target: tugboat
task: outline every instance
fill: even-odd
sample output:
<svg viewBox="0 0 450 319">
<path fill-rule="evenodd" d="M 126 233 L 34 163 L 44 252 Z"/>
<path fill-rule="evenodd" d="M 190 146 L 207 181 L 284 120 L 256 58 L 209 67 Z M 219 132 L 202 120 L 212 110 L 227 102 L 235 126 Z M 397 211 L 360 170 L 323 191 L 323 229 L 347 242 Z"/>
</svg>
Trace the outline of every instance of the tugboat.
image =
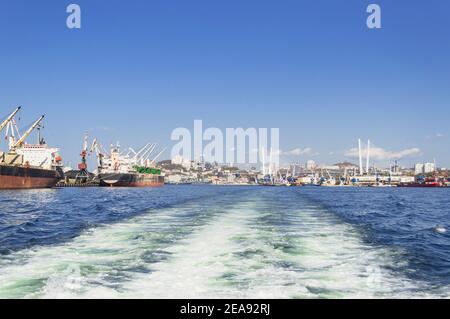
<svg viewBox="0 0 450 319">
<path fill-rule="evenodd" d="M 6 126 L 7 130 L 7 137 L 9 140 L 9 150 L 6 152 L 0 152 L 0 189 L 21 189 L 44 188 L 51 188 L 55 186 L 57 182 L 63 179 L 62 165 L 62 161 L 57 148 L 50 148 L 39 135 L 39 144 L 26 144 L 25 141 L 34 129 L 40 130 L 40 126 L 44 116 L 43 114 L 21 137 L 14 120 L 14 116 L 18 113 L 21 107 L 17 107 L 0 125 L 0 133 Z M 15 133 L 19 134 L 19 138 L 16 140 Z"/>
</svg>

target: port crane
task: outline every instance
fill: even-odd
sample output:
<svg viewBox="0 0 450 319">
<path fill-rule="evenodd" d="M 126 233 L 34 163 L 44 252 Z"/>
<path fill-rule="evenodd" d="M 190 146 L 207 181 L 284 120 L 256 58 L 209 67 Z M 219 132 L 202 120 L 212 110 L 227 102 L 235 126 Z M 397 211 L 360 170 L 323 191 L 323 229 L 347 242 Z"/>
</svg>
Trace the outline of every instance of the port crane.
<svg viewBox="0 0 450 319">
<path fill-rule="evenodd" d="M 98 173 L 101 173 L 101 170 L 103 166 L 103 162 L 104 152 L 102 151 L 102 147 L 98 142 L 97 138 L 94 138 L 93 142 L 90 149 L 90 153 L 93 153 L 95 150 L 95 152 L 97 156 L 97 167 Z"/>
<path fill-rule="evenodd" d="M 21 106 L 19 106 L 0 124 L 0 132 L 8 125 L 17 113 L 21 110 Z"/>
<path fill-rule="evenodd" d="M 25 132 L 17 142 L 14 142 L 10 148 L 10 152 L 13 153 L 20 147 L 25 143 L 25 141 L 34 129 L 40 125 L 45 116 L 46 115 L 42 115 L 39 119 L 35 121 L 33 125 Z"/>
<path fill-rule="evenodd" d="M 15 140 L 15 136 L 14 129 L 16 130 L 18 135 L 20 136 L 20 134 L 14 122 L 14 118 L 17 113 L 22 109 L 19 105 L 0 125 L 0 132 L 6 127 L 7 129 L 5 138 L 8 139 L 9 131 L 11 130 L 10 144 Z"/>
<path fill-rule="evenodd" d="M 132 160 L 135 160 L 139 158 L 144 152 L 146 152 L 147 149 L 153 145 L 150 143 L 149 143 L 147 144 L 142 148 L 138 151 L 134 151 L 134 149 L 130 148 L 130 152 L 131 150 L 134 154 L 134 157 L 133 155 Z"/>
<path fill-rule="evenodd" d="M 143 153 L 139 159 L 139 161 L 140 165 L 145 166 L 146 163 L 148 159 L 155 149 L 157 145 L 158 144 L 151 144 L 151 146 Z"/>
<path fill-rule="evenodd" d="M 78 170 L 77 174 L 75 178 L 75 183 L 78 184 L 85 183 L 89 180 L 90 176 L 89 172 L 87 170 L 87 166 L 88 146 L 88 135 L 89 134 L 85 133 L 83 141 L 83 146 L 82 150 L 80 154 L 81 157 L 81 161 L 78 165 Z"/>
<path fill-rule="evenodd" d="M 151 162 L 153 164 L 155 164 L 157 159 L 165 152 L 167 148 L 165 148 L 159 153 L 158 154 Z"/>
<path fill-rule="evenodd" d="M 134 155 L 130 158 L 130 162 L 139 165 L 144 166 L 148 159 L 155 149 L 157 145 L 156 143 L 147 143 L 146 145 L 137 151 L 131 148 L 129 148 L 129 153 L 126 155 L 128 155 L 132 152 Z"/>
</svg>

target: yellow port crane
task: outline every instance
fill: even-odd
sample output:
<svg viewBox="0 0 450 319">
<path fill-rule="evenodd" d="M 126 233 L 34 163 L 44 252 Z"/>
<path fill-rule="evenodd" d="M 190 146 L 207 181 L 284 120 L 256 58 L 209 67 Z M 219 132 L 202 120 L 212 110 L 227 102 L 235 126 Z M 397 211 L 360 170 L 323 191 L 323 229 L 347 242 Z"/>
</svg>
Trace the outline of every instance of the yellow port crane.
<svg viewBox="0 0 450 319">
<path fill-rule="evenodd" d="M 42 115 L 28 130 L 24 133 L 20 139 L 11 146 L 10 151 L 13 152 L 19 147 L 21 147 L 24 143 L 26 139 L 37 126 L 41 123 L 45 116 L 46 115 Z"/>
<path fill-rule="evenodd" d="M 0 124 L 0 132 L 4 129 L 17 113 L 20 111 L 21 107 L 22 106 L 19 106 Z"/>
</svg>

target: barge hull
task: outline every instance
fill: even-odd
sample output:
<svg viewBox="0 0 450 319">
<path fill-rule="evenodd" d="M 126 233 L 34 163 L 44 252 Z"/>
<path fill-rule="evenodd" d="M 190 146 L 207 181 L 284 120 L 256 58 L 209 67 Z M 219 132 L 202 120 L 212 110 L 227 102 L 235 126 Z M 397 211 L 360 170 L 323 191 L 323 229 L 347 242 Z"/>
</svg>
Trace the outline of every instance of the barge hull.
<svg viewBox="0 0 450 319">
<path fill-rule="evenodd" d="M 117 174 L 100 174 L 100 186 L 109 187 L 160 187 L 164 185 L 164 176 L 145 174 L 138 174 L 122 173 Z"/>
<path fill-rule="evenodd" d="M 21 166 L 16 166 L 0 165 L 0 189 L 22 189 L 45 188 L 50 188 L 54 187 L 61 178 L 60 174 L 56 171 L 52 170 L 48 170 Z"/>
</svg>

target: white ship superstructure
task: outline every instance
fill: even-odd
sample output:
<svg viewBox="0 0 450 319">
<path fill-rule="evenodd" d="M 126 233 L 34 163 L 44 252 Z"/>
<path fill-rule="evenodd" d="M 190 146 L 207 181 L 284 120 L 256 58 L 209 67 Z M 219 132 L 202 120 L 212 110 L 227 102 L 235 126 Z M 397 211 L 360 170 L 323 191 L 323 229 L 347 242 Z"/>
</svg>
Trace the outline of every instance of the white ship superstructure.
<svg viewBox="0 0 450 319">
<path fill-rule="evenodd" d="M 28 165 L 45 169 L 53 169 L 61 166 L 61 158 L 59 154 L 59 149 L 50 147 L 46 144 L 26 144 L 22 147 L 16 150 L 16 154 L 23 156 L 23 163 Z"/>
<path fill-rule="evenodd" d="M 103 157 L 102 166 L 98 169 L 103 173 L 129 173 L 132 169 L 132 164 L 128 155 L 121 155 L 120 152 L 119 146 L 112 146 L 110 154 Z"/>
</svg>

